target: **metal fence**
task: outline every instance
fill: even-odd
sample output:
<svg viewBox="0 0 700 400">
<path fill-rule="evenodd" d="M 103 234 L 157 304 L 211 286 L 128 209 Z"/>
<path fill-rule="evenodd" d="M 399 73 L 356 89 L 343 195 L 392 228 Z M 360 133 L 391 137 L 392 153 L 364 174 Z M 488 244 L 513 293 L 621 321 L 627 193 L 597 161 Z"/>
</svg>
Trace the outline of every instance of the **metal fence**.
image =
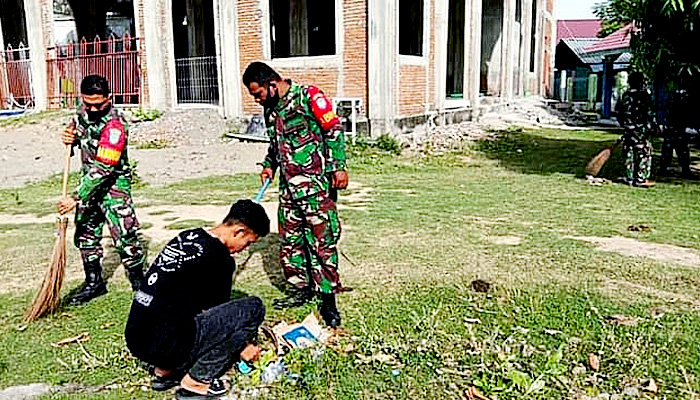
<svg viewBox="0 0 700 400">
<path fill-rule="evenodd" d="M 29 49 L 20 45 L 18 49 L 13 49 L 11 45 L 5 50 L 0 50 L 0 109 L 13 108 L 25 108 L 33 106 L 34 100 L 32 90 L 32 84 L 31 65 Z"/>
<path fill-rule="evenodd" d="M 98 74 L 106 77 L 109 82 L 115 104 L 139 104 L 141 93 L 141 72 L 139 52 L 139 39 L 127 35 L 122 38 L 111 36 L 106 40 L 102 40 L 98 37 L 88 43 L 84 38 L 78 43 L 71 43 L 64 45 L 57 45 L 48 49 L 47 61 L 48 67 L 47 87 L 48 95 L 48 104 L 50 108 L 58 108 L 73 107 L 78 104 L 79 86 L 84 77 L 91 74 Z"/>
<path fill-rule="evenodd" d="M 218 105 L 219 101 L 219 95 L 217 65 L 217 58 L 214 56 L 197 57 L 183 58 L 175 60 L 176 68 L 176 82 L 178 103 L 183 104 L 209 104 Z"/>
</svg>

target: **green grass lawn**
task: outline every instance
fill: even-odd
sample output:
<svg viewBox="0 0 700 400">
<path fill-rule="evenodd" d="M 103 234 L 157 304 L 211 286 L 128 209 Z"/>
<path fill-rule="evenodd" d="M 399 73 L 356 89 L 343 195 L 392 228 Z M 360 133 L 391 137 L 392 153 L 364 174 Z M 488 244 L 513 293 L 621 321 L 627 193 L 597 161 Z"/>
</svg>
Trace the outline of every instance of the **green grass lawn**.
<svg viewBox="0 0 700 400">
<path fill-rule="evenodd" d="M 496 141 L 477 143 L 458 152 L 431 156 L 395 156 L 372 148 L 352 151 L 352 178 L 371 190 L 368 205 L 342 211 L 344 227 L 342 248 L 354 266 L 343 260 L 341 270 L 345 285 L 356 289 L 341 296 L 339 305 L 354 348 L 351 352 L 326 349 L 322 354 L 298 353 L 288 359 L 289 369 L 301 376 L 301 382 L 284 381 L 266 388 L 269 399 L 465 399 L 465 390 L 474 385 L 493 399 L 583 399 L 582 395 L 621 394 L 628 386 L 642 390 L 645 380 L 654 379 L 659 393 L 642 392 L 642 398 L 691 399 L 700 396 L 700 273 L 696 267 L 604 252 L 571 238 L 575 236 L 627 237 L 700 250 L 700 239 L 696 225 L 700 218 L 700 185 L 666 181 L 647 191 L 614 184 L 595 187 L 581 179 L 586 161 L 618 136 L 604 132 L 542 130 L 506 133 Z M 116 283 L 105 297 L 27 326 L 20 319 L 32 293 L 29 288 L 0 295 L 0 387 L 35 382 L 105 387 L 103 391 L 49 394 L 43 398 L 78 399 L 171 398 L 141 389 L 149 380 L 127 352 L 121 335 L 131 299 L 127 285 Z M 253 196 L 259 184 L 254 175 L 192 180 L 164 187 L 136 186 L 133 194 L 145 204 L 227 204 L 236 198 Z M 0 241 L 0 269 L 19 270 L 24 252 L 48 257 L 52 240 L 50 225 L 37 230 L 29 226 L 0 225 L 0 233 L 12 239 Z M 58 185 L 55 178 L 23 188 L 0 191 L 0 206 L 7 212 L 49 213 L 47 197 Z M 238 276 L 235 290 L 263 297 L 268 306 L 277 295 L 259 265 L 251 262 Z M 267 320 L 302 318 L 313 306 L 281 313 L 268 307 Z M 50 343 L 83 333 L 89 334 L 89 341 L 57 348 Z M 489 294 L 476 293 L 469 283 L 480 277 L 494 286 Z M 601 173 L 613 179 L 622 171 L 618 154 Z M 615 314 L 635 318 L 635 326 L 618 325 L 609 319 Z M 601 360 L 598 373 L 588 366 L 589 353 Z M 629 232 L 629 225 L 650 225 L 651 232 Z M 271 246 L 253 249 L 264 253 Z"/>
</svg>

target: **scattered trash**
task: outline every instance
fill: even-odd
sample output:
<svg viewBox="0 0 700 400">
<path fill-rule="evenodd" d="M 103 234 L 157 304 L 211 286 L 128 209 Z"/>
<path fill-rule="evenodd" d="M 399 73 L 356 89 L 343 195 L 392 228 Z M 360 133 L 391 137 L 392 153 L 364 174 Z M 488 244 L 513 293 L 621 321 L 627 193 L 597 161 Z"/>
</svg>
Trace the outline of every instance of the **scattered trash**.
<svg viewBox="0 0 700 400">
<path fill-rule="evenodd" d="M 595 177 L 591 175 L 586 175 L 586 180 L 589 185 L 596 186 L 601 186 L 612 183 L 610 180 L 604 178 L 596 177 Z"/>
<path fill-rule="evenodd" d="M 464 318 L 464 323 L 467 324 L 480 324 L 481 322 L 481 320 L 477 318 Z"/>
<path fill-rule="evenodd" d="M 483 280 L 479 279 L 478 279 L 471 282 L 472 289 L 476 292 L 481 293 L 486 293 L 490 290 L 491 284 Z"/>
<path fill-rule="evenodd" d="M 588 356 L 588 362 L 589 366 L 592 370 L 597 372 L 600 371 L 600 361 L 598 356 L 594 353 L 589 353 Z"/>
<path fill-rule="evenodd" d="M 378 353 L 367 356 L 358 353 L 356 355 L 358 359 L 355 362 L 358 364 L 370 364 L 374 362 L 383 363 L 398 363 L 394 356 L 382 353 Z"/>
<path fill-rule="evenodd" d="M 572 369 L 572 374 L 575 376 L 580 376 L 585 374 L 586 372 L 586 367 L 582 365 L 578 365 Z"/>
<path fill-rule="evenodd" d="M 281 322 L 271 329 L 281 344 L 286 345 L 289 349 L 300 348 L 307 348 L 319 343 L 327 344 L 334 334 L 330 328 L 322 328 L 316 316 L 312 313 L 307 316 L 302 322 L 290 325 L 285 322 Z"/>
<path fill-rule="evenodd" d="M 401 375 L 401 371 L 400 370 L 395 368 L 396 369 L 392 369 L 391 374 L 392 377 L 397 377 Z"/>
<path fill-rule="evenodd" d="M 471 386 L 465 393 L 467 397 L 467 399 L 472 400 L 491 400 L 490 398 L 482 394 L 479 389 L 473 386 Z"/>
<path fill-rule="evenodd" d="M 652 307 L 649 311 L 651 317 L 655 319 L 659 319 L 666 315 L 666 310 L 662 307 L 657 307 L 659 306 L 655 307 Z"/>
<path fill-rule="evenodd" d="M 550 329 L 546 329 L 545 328 L 544 333 L 548 335 L 553 336 L 561 335 L 564 332 L 557 330 Z"/>
<path fill-rule="evenodd" d="M 240 374 L 245 375 L 246 375 L 250 374 L 253 370 L 253 369 L 246 361 L 242 360 L 240 360 L 237 365 L 237 368 Z"/>
<path fill-rule="evenodd" d="M 62 346 L 74 343 L 82 343 L 86 342 L 90 340 L 90 336 L 89 333 L 85 332 L 76 336 L 64 339 L 61 340 L 50 344 L 52 345 L 50 346 L 57 347 L 62 347 Z"/>
<path fill-rule="evenodd" d="M 608 322 L 614 325 L 626 326 L 633 327 L 639 325 L 639 318 L 622 315 L 612 315 L 608 318 Z"/>
<path fill-rule="evenodd" d="M 272 383 L 280 379 L 284 372 L 285 368 L 283 361 L 279 359 L 268 364 L 265 368 L 261 375 L 261 381 L 267 384 Z"/>
<path fill-rule="evenodd" d="M 635 387 L 626 387 L 623 391 L 623 396 L 635 398 L 638 398 L 640 395 L 640 390 Z"/>
<path fill-rule="evenodd" d="M 639 232 L 648 233 L 652 231 L 651 227 L 647 225 L 643 224 L 638 224 L 640 225 L 631 225 L 628 227 L 628 231 L 633 232 Z"/>
<path fill-rule="evenodd" d="M 658 387 L 654 379 L 653 378 L 648 380 L 647 380 L 642 383 L 642 390 L 647 392 L 654 393 L 658 393 Z"/>
</svg>

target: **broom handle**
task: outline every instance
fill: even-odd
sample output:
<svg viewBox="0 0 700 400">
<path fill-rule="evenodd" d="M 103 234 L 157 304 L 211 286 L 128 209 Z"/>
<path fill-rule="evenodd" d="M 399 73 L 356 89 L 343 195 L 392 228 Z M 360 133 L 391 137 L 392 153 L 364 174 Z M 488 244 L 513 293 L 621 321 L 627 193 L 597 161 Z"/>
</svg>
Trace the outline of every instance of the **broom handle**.
<svg viewBox="0 0 700 400">
<path fill-rule="evenodd" d="M 64 160 L 64 166 L 62 186 L 62 194 L 64 197 L 67 196 L 68 188 L 68 182 L 70 169 L 70 165 L 72 149 L 72 145 L 66 145 Z"/>
</svg>

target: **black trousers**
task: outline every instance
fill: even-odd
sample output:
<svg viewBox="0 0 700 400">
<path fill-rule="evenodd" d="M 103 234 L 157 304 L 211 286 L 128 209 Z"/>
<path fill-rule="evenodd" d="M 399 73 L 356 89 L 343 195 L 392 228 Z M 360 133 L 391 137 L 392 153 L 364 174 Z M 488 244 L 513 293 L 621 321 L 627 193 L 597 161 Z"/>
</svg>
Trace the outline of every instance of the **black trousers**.
<svg viewBox="0 0 700 400">
<path fill-rule="evenodd" d="M 254 297 L 246 297 L 225 303 L 203 312 L 196 316 L 197 333 L 192 353 L 189 373 L 195 380 L 206 383 L 222 376 L 239 360 L 240 353 L 255 336 L 264 319 L 265 310 L 261 299 Z"/>
</svg>

